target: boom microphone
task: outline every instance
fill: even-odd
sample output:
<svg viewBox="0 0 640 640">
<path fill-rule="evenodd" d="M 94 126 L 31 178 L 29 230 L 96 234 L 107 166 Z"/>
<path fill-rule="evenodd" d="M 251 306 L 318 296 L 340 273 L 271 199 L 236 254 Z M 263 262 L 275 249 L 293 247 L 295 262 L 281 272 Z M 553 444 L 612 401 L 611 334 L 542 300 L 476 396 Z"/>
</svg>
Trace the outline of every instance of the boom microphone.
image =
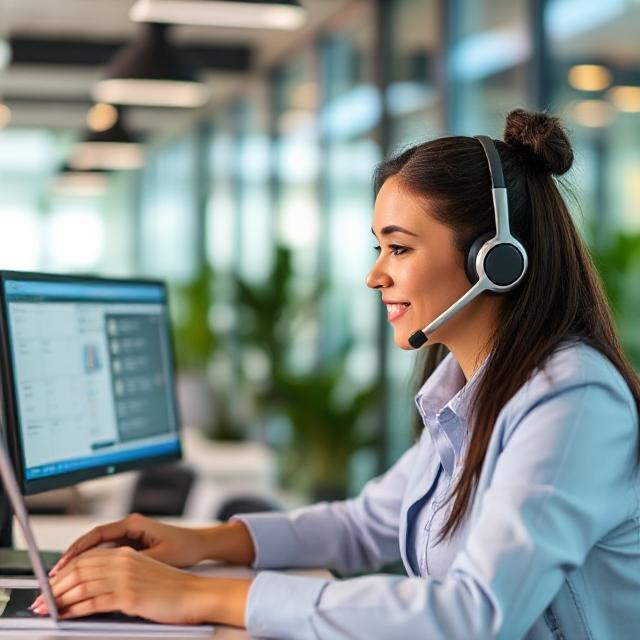
<svg viewBox="0 0 640 640">
<path fill-rule="evenodd" d="M 436 331 L 439 327 L 464 308 L 468 304 L 486 290 L 489 290 L 489 286 L 488 279 L 484 278 L 479 281 L 463 296 L 459 299 L 422 330 L 418 330 L 410 336 L 408 340 L 410 345 L 415 349 L 419 348 L 427 342 L 429 335 Z"/>
</svg>

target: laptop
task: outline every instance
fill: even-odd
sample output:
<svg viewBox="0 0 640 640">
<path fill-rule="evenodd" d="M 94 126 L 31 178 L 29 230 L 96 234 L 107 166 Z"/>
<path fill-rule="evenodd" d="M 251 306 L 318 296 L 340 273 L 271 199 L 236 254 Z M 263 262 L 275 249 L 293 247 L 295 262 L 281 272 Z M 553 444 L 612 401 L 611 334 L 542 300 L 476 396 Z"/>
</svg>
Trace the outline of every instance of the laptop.
<svg viewBox="0 0 640 640">
<path fill-rule="evenodd" d="M 136 633 L 152 633 L 156 635 L 178 635 L 182 637 L 203 636 L 211 636 L 214 632 L 214 627 L 209 625 L 172 625 L 156 623 L 140 618 L 129 617 L 119 613 L 93 616 L 68 620 L 60 620 L 55 600 L 32 531 L 23 497 L 20 491 L 7 451 L 5 443 L 0 435 L 0 477 L 16 519 L 23 532 L 27 546 L 27 550 L 37 581 L 38 589 L 30 589 L 6 588 L 0 589 L 0 632 L 9 629 L 27 629 L 117 633 L 129 634 Z M 50 613 L 46 616 L 39 616 L 28 609 L 29 605 L 42 592 Z M 0 434 L 3 432 L 3 421 L 0 415 Z"/>
</svg>

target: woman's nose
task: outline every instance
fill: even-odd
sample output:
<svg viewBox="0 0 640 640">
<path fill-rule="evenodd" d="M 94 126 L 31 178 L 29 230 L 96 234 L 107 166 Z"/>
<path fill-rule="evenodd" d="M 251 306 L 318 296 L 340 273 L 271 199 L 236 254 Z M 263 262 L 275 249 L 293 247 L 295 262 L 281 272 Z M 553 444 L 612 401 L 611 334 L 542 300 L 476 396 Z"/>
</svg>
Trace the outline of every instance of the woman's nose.
<svg viewBox="0 0 640 640">
<path fill-rule="evenodd" d="M 368 274 L 366 278 L 366 285 L 370 288 L 375 289 L 389 286 L 391 282 L 390 277 L 376 266 L 377 262 Z"/>
</svg>

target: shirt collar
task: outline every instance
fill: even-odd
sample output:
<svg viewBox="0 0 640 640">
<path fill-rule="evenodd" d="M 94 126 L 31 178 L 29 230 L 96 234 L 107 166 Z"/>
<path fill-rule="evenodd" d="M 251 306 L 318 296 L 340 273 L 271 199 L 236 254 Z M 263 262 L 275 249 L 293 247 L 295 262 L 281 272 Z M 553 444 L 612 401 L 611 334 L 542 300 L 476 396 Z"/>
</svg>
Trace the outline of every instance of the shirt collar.
<svg viewBox="0 0 640 640">
<path fill-rule="evenodd" d="M 487 363 L 488 358 L 476 370 L 470 380 L 466 381 L 463 371 L 451 353 L 441 363 L 423 385 L 415 397 L 416 406 L 440 456 L 442 464 L 448 475 L 452 477 L 456 464 L 460 461 L 461 453 L 467 433 L 467 419 L 474 390 L 481 378 L 481 373 Z"/>
</svg>

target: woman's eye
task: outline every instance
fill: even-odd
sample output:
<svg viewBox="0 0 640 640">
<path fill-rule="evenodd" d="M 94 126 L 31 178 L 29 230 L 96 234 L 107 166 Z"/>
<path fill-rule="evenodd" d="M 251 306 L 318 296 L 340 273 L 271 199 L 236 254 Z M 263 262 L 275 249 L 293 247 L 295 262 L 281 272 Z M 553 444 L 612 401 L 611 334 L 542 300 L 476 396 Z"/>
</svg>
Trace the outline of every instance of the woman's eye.
<svg viewBox="0 0 640 640">
<path fill-rule="evenodd" d="M 404 254 L 409 248 L 398 245 L 389 245 L 388 249 L 392 255 L 397 256 Z M 381 250 L 381 246 L 378 245 L 373 247 L 374 251 L 380 254 Z"/>
</svg>

